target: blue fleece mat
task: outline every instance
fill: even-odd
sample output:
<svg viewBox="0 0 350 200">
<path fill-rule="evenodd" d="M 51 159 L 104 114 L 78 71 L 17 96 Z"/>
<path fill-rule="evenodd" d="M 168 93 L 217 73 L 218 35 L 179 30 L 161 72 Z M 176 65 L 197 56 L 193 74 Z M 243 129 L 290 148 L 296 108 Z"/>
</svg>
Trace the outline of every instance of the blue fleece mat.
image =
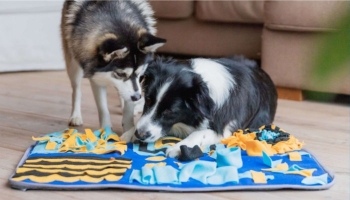
<svg viewBox="0 0 350 200">
<path fill-rule="evenodd" d="M 228 149 L 222 144 L 216 145 L 216 153 L 209 155 L 209 150 L 204 150 L 203 156 L 193 161 L 183 162 L 173 158 L 165 158 L 159 161 L 145 160 L 149 158 L 163 158 L 167 144 L 157 149 L 153 144 L 127 144 L 127 149 L 123 155 L 118 151 L 105 154 L 79 153 L 66 152 L 62 153 L 43 153 L 42 143 L 37 142 L 28 149 L 19 163 L 14 173 L 9 179 L 9 183 L 13 188 L 25 190 L 30 189 L 46 189 L 69 190 L 115 188 L 124 189 L 170 191 L 214 191 L 237 190 L 252 190 L 299 189 L 312 190 L 327 189 L 334 184 L 334 176 L 322 166 L 312 154 L 303 149 L 297 151 L 302 157 L 302 161 L 291 161 L 287 154 L 268 156 L 248 156 L 246 151 L 242 150 L 238 147 Z M 312 176 L 308 177 L 298 174 L 287 174 L 286 171 L 299 171 L 304 169 L 312 169 Z M 287 165 L 288 169 L 275 172 L 266 171 L 262 169 L 272 168 L 278 163 Z M 263 175 L 266 183 L 254 183 L 252 171 Z M 54 174 L 59 174 L 64 180 L 55 180 L 37 181 L 37 178 L 48 177 Z M 219 152 L 228 152 L 228 154 L 219 159 Z M 83 177 L 78 180 L 73 179 L 78 176 Z M 110 178 L 103 178 L 106 174 Z M 60 159 L 56 163 L 54 159 Z M 150 164 L 153 166 L 144 166 Z"/>
</svg>

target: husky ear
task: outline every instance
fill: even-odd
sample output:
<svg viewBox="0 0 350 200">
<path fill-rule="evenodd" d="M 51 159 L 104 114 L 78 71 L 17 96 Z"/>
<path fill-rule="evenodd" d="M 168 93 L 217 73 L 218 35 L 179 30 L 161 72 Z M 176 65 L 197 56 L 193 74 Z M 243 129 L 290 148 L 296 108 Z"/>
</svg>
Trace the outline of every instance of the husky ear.
<svg viewBox="0 0 350 200">
<path fill-rule="evenodd" d="M 125 47 L 120 49 L 119 49 L 112 51 L 114 52 L 104 54 L 103 57 L 106 62 L 108 62 L 114 59 L 121 59 L 128 55 L 129 52 L 127 48 Z"/>
<path fill-rule="evenodd" d="M 139 50 L 144 53 L 148 53 L 155 52 L 159 47 L 163 46 L 166 42 L 166 40 L 165 39 L 154 36 L 151 34 L 147 33 L 143 33 L 140 37 L 139 39 L 138 46 Z"/>
<path fill-rule="evenodd" d="M 120 45 L 118 41 L 117 40 L 113 38 L 114 39 L 108 39 L 102 42 L 98 48 L 99 48 L 99 52 L 102 56 L 105 61 L 108 62 L 114 59 L 119 59 L 123 58 L 128 55 L 129 51 L 127 47 Z"/>
</svg>

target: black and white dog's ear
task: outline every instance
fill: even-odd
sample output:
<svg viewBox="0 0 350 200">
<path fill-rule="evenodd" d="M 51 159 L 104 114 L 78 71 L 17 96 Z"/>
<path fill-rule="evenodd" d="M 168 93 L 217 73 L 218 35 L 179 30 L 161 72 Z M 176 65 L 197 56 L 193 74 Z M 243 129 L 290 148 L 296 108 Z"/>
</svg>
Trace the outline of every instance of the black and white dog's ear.
<svg viewBox="0 0 350 200">
<path fill-rule="evenodd" d="M 212 116 L 213 112 L 215 108 L 215 104 L 209 94 L 209 90 L 207 86 L 200 76 L 195 76 L 192 80 L 192 87 L 187 95 L 188 95 L 187 102 L 185 102 L 189 105 L 199 113 L 203 116 L 202 117 L 210 119 Z"/>
<path fill-rule="evenodd" d="M 138 45 L 139 50 L 144 53 L 150 53 L 155 52 L 158 48 L 162 46 L 166 43 L 166 39 L 161 38 L 151 35 L 153 34 L 148 33 L 144 33 L 140 36 L 139 40 Z"/>
</svg>

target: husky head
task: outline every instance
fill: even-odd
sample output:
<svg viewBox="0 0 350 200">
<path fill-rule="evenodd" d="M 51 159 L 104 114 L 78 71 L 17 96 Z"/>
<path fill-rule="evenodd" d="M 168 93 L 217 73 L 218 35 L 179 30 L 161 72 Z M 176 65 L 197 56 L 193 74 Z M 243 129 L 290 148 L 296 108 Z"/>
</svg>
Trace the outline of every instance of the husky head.
<svg viewBox="0 0 350 200">
<path fill-rule="evenodd" d="M 89 75 L 85 74 L 85 77 L 93 77 L 102 75 L 104 76 L 108 76 L 114 85 L 119 90 L 119 94 L 122 96 L 124 100 L 131 101 L 138 101 L 141 97 L 141 88 L 139 80 L 147 68 L 148 64 L 153 58 L 153 54 L 156 50 L 158 48 L 165 44 L 166 40 L 155 36 L 142 29 L 137 34 L 138 38 L 126 37 L 119 37 L 115 34 L 109 33 L 105 34 L 98 39 L 97 52 L 97 58 L 94 67 L 90 69 Z"/>
</svg>

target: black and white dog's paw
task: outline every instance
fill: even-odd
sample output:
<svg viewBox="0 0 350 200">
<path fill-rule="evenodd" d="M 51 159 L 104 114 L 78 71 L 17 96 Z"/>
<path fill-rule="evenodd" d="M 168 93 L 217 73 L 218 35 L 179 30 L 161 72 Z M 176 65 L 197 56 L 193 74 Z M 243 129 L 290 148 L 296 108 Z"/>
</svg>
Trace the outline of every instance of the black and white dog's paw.
<svg viewBox="0 0 350 200">
<path fill-rule="evenodd" d="M 166 151 L 166 156 L 168 157 L 175 158 L 179 157 L 181 153 L 180 146 L 178 145 L 173 145 L 175 146 L 168 147 Z"/>
</svg>

